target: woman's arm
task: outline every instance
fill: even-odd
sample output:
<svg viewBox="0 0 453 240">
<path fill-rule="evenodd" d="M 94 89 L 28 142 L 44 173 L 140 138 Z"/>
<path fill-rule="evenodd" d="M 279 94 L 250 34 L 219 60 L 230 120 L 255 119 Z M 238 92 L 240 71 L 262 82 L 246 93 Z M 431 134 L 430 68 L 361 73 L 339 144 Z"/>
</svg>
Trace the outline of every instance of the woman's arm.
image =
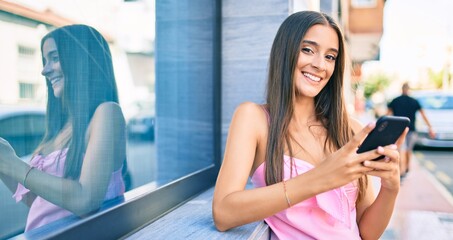
<svg viewBox="0 0 453 240">
<path fill-rule="evenodd" d="M 92 119 L 87 149 L 84 158 L 79 181 L 57 177 L 35 169 L 31 170 L 28 174 L 26 181 L 26 187 L 35 194 L 47 200 L 80 216 L 88 213 L 99 208 L 104 199 L 110 178 L 112 173 L 116 167 L 120 166 L 125 157 L 125 122 L 119 105 L 110 102 L 101 104 L 96 110 Z M 29 168 L 27 164 L 22 161 L 12 152 L 5 150 L 5 145 L 0 145 L 0 152 L 8 152 L 7 157 L 0 159 L 0 172 L 10 177 L 17 182 L 23 182 L 26 174 Z"/>
<path fill-rule="evenodd" d="M 403 142 L 408 129 L 399 138 L 397 145 L 393 144 L 388 146 L 381 147 L 374 151 L 380 155 L 385 155 L 387 158 L 377 161 L 365 161 L 364 165 L 375 170 L 367 172 L 368 184 L 364 198 L 357 205 L 357 221 L 362 239 L 378 239 L 386 229 L 392 215 L 400 185 L 399 172 L 399 154 L 397 147 Z M 371 176 L 375 176 L 381 178 L 381 187 L 378 196 L 375 197 Z"/>
<path fill-rule="evenodd" d="M 237 226 L 260 220 L 284 210 L 288 207 L 283 184 L 279 183 L 260 188 L 245 190 L 246 183 L 253 166 L 257 166 L 256 161 L 262 162 L 264 158 L 257 160 L 257 148 L 266 147 L 267 135 L 267 120 L 264 112 L 258 105 L 251 103 L 246 103 L 239 106 L 234 115 L 231 123 L 225 151 L 224 159 L 218 176 L 213 199 L 213 219 L 218 230 L 224 231 Z M 362 166 L 361 161 L 379 156 L 374 153 L 355 154 L 355 151 L 360 142 L 374 126 L 368 126 L 344 147 L 330 156 L 314 169 L 291 179 L 286 182 L 286 190 L 291 203 L 295 204 L 326 191 L 346 184 L 362 176 L 365 171 L 369 171 L 369 168 Z"/>
<path fill-rule="evenodd" d="M 15 193 L 17 189 L 18 183 L 17 181 L 14 181 L 14 179 L 4 174 L 0 174 L 0 178 L 5 185 L 11 192 L 11 193 Z M 22 202 L 29 207 L 30 207 L 36 196 L 34 193 L 30 192 L 28 192 L 28 193 L 24 195 L 21 202 Z"/>
<path fill-rule="evenodd" d="M 362 239 L 379 239 L 387 227 L 391 217 L 393 213 L 394 208 L 398 191 L 397 189 L 388 189 L 381 187 L 378 195 L 374 200 L 374 191 L 372 185 L 372 181 L 371 177 L 368 177 L 368 185 L 367 192 L 365 198 L 357 206 L 358 223 L 360 234 Z M 359 213 L 361 214 L 359 217 Z"/>
</svg>

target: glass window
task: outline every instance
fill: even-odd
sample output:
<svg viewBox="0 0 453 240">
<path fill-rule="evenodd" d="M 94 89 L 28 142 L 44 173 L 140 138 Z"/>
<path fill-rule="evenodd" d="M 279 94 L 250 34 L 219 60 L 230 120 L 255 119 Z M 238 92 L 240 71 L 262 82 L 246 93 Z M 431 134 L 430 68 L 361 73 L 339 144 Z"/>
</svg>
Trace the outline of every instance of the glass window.
<svg viewBox="0 0 453 240">
<path fill-rule="evenodd" d="M 219 28 L 217 24 L 218 6 L 212 2 L 209 7 L 169 1 L 160 2 L 157 13 L 154 0 L 119 1 L 57 1 L 46 3 L 37 3 L 32 0 L 22 0 L 15 3 L 0 1 L 0 34 L 10 38 L 2 38 L 0 61 L 4 78 L 0 82 L 0 136 L 10 142 L 19 157 L 26 162 L 34 162 L 30 159 L 36 155 L 49 156 L 41 152 L 41 141 L 46 133 L 47 121 L 53 121 L 45 114 L 50 93 L 58 98 L 53 76 L 42 77 L 43 63 L 54 61 L 49 55 L 42 58 L 41 38 L 63 25 L 86 24 L 99 31 L 106 40 L 110 49 L 120 107 L 124 116 L 126 136 L 126 154 L 122 176 L 126 191 L 122 200 L 114 203 L 122 205 L 113 211 L 103 209 L 97 218 L 66 217 L 79 223 L 89 221 L 92 227 L 97 222 L 108 221 L 110 217 L 128 213 L 132 208 L 150 212 L 145 216 L 128 216 L 134 219 L 129 227 L 142 225 L 204 189 L 213 185 L 218 166 L 215 161 L 220 156 L 219 89 L 219 52 L 215 43 L 219 40 Z M 9 216 L 0 223 L 0 239 L 24 233 L 28 210 L 24 204 L 16 203 L 12 197 L 13 193 L 0 181 L 0 211 L 2 216 Z M 41 236 L 59 228 L 59 220 L 26 232 L 25 236 Z M 78 53 L 65 54 L 63 49 L 56 40 L 60 65 L 65 66 L 63 61 L 73 61 L 78 57 Z M 95 80 L 88 77 L 84 83 L 89 91 Z M 82 65 L 72 65 L 78 74 L 83 74 Z M 69 81 L 80 78 L 67 76 L 63 66 L 64 80 Z M 154 204 L 153 212 L 140 205 Z M 91 93 L 84 91 L 76 91 L 89 97 Z M 103 206 L 110 207 L 112 202 L 106 202 Z M 60 132 L 51 139 L 58 139 Z M 112 152 L 117 151 L 113 144 Z M 84 41 L 78 38 L 75 42 Z M 155 25 L 156 18 L 159 24 Z"/>
<path fill-rule="evenodd" d="M 356 8 L 372 8 L 377 6 L 377 0 L 352 0 L 351 3 L 352 6 Z"/>
<path fill-rule="evenodd" d="M 19 82 L 19 90 L 20 88 L 19 98 L 26 99 L 34 99 L 36 96 L 36 85 L 34 84 L 29 83 Z"/>
</svg>

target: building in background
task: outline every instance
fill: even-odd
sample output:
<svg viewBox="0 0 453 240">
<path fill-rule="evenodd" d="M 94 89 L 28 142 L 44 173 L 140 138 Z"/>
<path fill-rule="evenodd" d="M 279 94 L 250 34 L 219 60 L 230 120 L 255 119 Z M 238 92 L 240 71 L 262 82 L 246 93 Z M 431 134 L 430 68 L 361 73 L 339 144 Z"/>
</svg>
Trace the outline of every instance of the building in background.
<svg viewBox="0 0 453 240">
<path fill-rule="evenodd" d="M 350 59 L 352 63 L 351 72 L 350 84 L 352 91 L 350 95 L 349 102 L 353 102 L 353 108 L 349 108 L 355 113 L 360 114 L 365 110 L 365 100 L 363 88 L 362 66 L 365 62 L 379 59 L 380 43 L 383 32 L 384 6 L 386 0 L 340 0 L 340 19 L 345 31 L 345 37 L 347 41 L 349 49 Z M 362 87 L 357 88 L 358 85 Z"/>
<path fill-rule="evenodd" d="M 21 5 L 4 1 L 0 1 L 0 33 L 2 37 L 0 39 L 0 64 L 2 67 L 2 78 L 0 82 L 0 104 L 44 104 L 45 92 L 45 82 L 40 74 L 42 67 L 40 49 L 40 43 L 41 39 L 51 28 L 73 23 L 72 21 L 56 14 L 50 11 L 39 12 Z"/>
<path fill-rule="evenodd" d="M 0 104 L 16 105 L 45 104 L 46 90 L 44 78 L 40 75 L 42 68 L 40 46 L 41 38 L 52 29 L 65 25 L 79 23 L 91 25 L 101 32 L 110 44 L 120 99 L 120 103 L 124 106 L 126 119 L 138 112 L 142 101 L 152 102 L 145 105 L 154 106 L 154 1 L 88 1 L 79 2 L 65 1 L 42 1 L 22 0 L 12 1 L 0 0 L 0 49 L 2 53 L 0 60 L 2 67 L 2 79 L 0 83 Z"/>
</svg>

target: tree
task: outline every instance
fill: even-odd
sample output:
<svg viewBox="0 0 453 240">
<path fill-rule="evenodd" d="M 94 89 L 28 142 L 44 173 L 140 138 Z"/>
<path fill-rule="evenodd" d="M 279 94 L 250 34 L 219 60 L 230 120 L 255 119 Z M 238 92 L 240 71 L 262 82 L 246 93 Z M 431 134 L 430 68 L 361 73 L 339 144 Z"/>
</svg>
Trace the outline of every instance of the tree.
<svg viewBox="0 0 453 240">
<path fill-rule="evenodd" d="M 387 75 L 383 73 L 379 73 L 368 76 L 363 82 L 364 82 L 364 95 L 366 99 L 369 99 L 373 94 L 377 92 L 382 91 L 389 86 L 390 82 L 390 77 Z"/>
<path fill-rule="evenodd" d="M 429 69 L 428 70 L 428 75 L 430 83 L 432 84 L 438 89 L 442 88 L 443 83 L 444 71 L 445 70 L 441 70 L 437 72 L 433 71 L 435 70 Z M 451 74 L 450 73 L 449 79 L 451 78 Z"/>
</svg>

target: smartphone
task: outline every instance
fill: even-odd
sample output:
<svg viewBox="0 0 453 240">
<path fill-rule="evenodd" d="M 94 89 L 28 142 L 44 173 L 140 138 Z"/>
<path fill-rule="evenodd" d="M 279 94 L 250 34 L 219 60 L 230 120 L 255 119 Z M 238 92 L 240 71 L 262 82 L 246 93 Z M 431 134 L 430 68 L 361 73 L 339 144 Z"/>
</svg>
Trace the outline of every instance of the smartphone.
<svg viewBox="0 0 453 240">
<path fill-rule="evenodd" d="M 394 144 L 398 139 L 410 122 L 409 118 L 405 117 L 393 116 L 382 116 L 377 120 L 375 128 L 371 131 L 359 147 L 356 153 L 360 153 L 375 149 L 379 146 L 385 146 L 390 144 Z M 378 160 L 384 158 L 384 156 L 380 156 L 372 160 Z"/>
</svg>

